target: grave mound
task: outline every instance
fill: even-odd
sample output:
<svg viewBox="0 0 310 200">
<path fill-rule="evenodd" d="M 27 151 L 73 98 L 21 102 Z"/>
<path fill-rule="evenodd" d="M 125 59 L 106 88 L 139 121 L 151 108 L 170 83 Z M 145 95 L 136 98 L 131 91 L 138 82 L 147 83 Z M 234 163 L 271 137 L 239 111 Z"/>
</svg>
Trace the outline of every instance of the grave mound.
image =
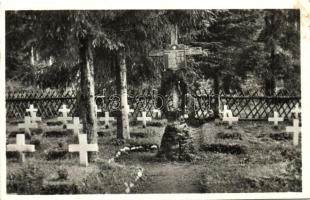
<svg viewBox="0 0 310 200">
<path fill-rule="evenodd" d="M 246 147 L 242 145 L 236 144 L 202 144 L 204 145 L 200 146 L 200 150 L 207 152 L 221 153 L 237 155 L 242 154 L 246 154 Z"/>
<path fill-rule="evenodd" d="M 58 194 L 77 194 L 79 190 L 78 191 L 78 186 L 70 181 L 49 181 L 44 183 L 42 191 L 42 194 L 49 194 L 53 195 Z"/>
<path fill-rule="evenodd" d="M 45 152 L 45 156 L 46 160 L 53 160 L 64 159 L 68 158 L 68 150 L 62 149 L 55 149 L 57 150 L 52 150 Z"/>
<path fill-rule="evenodd" d="M 70 130 L 49 130 L 51 131 L 47 131 L 42 135 L 45 137 L 65 137 L 73 135 L 73 132 Z"/>
<path fill-rule="evenodd" d="M 194 147 L 193 143 L 193 139 L 188 127 L 184 124 L 168 124 L 165 129 L 162 139 L 159 151 L 157 155 L 158 157 L 170 160 L 177 161 L 175 160 L 184 161 L 191 161 L 195 160 L 196 149 Z"/>
<path fill-rule="evenodd" d="M 49 126 L 59 126 L 63 125 L 63 122 L 59 121 L 49 121 L 45 123 Z"/>
<path fill-rule="evenodd" d="M 18 161 L 20 157 L 20 153 L 19 152 L 7 151 L 6 154 L 6 158 L 9 159 L 10 159 Z M 26 157 L 31 157 L 34 155 L 31 153 L 26 152 L 24 153 Z"/>
<path fill-rule="evenodd" d="M 144 138 L 148 137 L 146 133 L 142 132 L 134 132 L 130 133 L 130 136 L 136 138 Z"/>
<path fill-rule="evenodd" d="M 113 132 L 110 130 L 101 130 L 97 132 L 97 135 L 100 137 L 108 137 L 113 136 Z"/>
<path fill-rule="evenodd" d="M 25 131 L 14 131 L 8 134 L 8 138 L 16 138 L 16 135 L 19 134 L 25 134 L 25 139 L 28 139 L 26 140 L 31 139 L 31 135 L 28 135 L 30 134 L 23 132 Z"/>
<path fill-rule="evenodd" d="M 222 139 L 233 139 L 242 140 L 242 135 L 238 132 L 231 132 L 223 131 L 218 133 L 217 134 L 217 138 Z"/>
<path fill-rule="evenodd" d="M 270 133 L 269 136 L 271 138 L 274 140 L 280 141 L 287 140 L 292 140 L 293 138 L 292 134 L 290 134 L 286 132 L 278 132 L 274 133 Z"/>
</svg>

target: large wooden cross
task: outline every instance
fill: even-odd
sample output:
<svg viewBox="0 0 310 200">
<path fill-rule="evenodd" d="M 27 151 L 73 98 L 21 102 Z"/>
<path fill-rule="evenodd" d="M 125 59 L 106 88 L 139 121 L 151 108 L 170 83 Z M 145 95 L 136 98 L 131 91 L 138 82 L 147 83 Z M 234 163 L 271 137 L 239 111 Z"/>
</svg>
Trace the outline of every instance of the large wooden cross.
<svg viewBox="0 0 310 200">
<path fill-rule="evenodd" d="M 171 41 L 169 46 L 167 49 L 155 50 L 149 52 L 149 56 L 152 57 L 164 57 L 165 67 L 165 69 L 172 71 L 175 71 L 186 66 L 186 56 L 195 55 L 201 55 L 205 52 L 203 52 L 201 47 L 190 47 L 183 44 L 178 44 L 178 29 L 177 25 L 174 25 L 170 27 L 171 35 L 170 33 Z M 177 91 L 177 87 L 174 85 L 171 89 L 170 95 L 172 96 L 172 101 L 174 111 L 175 110 L 179 109 L 179 95 Z"/>
<path fill-rule="evenodd" d="M 177 25 L 173 25 L 175 26 L 171 26 L 171 40 L 169 48 L 160 50 L 154 50 L 150 52 L 149 51 L 149 56 L 152 57 L 164 57 L 165 61 L 165 65 L 166 69 L 175 70 L 179 69 L 183 66 L 181 65 L 186 63 L 186 56 L 193 55 L 201 55 L 205 52 L 203 52 L 201 47 L 189 47 L 183 44 L 178 44 L 178 29 Z"/>
</svg>

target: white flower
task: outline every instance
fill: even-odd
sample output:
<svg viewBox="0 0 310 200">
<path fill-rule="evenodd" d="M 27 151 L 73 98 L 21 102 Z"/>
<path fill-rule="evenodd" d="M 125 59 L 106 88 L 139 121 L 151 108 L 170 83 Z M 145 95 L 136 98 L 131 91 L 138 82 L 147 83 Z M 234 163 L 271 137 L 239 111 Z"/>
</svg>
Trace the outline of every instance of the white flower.
<svg viewBox="0 0 310 200">
<path fill-rule="evenodd" d="M 119 157 L 121 154 L 121 152 L 117 152 L 116 157 Z"/>
<path fill-rule="evenodd" d="M 139 170 L 137 174 L 137 175 L 139 178 L 142 177 L 142 170 Z"/>
<path fill-rule="evenodd" d="M 112 158 L 108 160 L 108 163 L 114 162 L 114 158 Z"/>
<path fill-rule="evenodd" d="M 134 183 L 130 183 L 129 186 L 130 188 L 134 187 Z"/>
<path fill-rule="evenodd" d="M 125 152 L 126 151 L 129 151 L 131 149 L 128 147 L 124 147 Z"/>
<path fill-rule="evenodd" d="M 120 149 L 120 152 L 125 152 L 125 150 L 124 149 Z"/>
<path fill-rule="evenodd" d="M 135 147 L 131 147 L 130 150 L 135 150 L 137 148 Z"/>
<path fill-rule="evenodd" d="M 157 149 L 157 146 L 156 145 L 152 145 L 151 148 L 152 149 Z"/>
<path fill-rule="evenodd" d="M 127 194 L 130 193 L 130 188 L 128 186 L 125 191 Z"/>
</svg>

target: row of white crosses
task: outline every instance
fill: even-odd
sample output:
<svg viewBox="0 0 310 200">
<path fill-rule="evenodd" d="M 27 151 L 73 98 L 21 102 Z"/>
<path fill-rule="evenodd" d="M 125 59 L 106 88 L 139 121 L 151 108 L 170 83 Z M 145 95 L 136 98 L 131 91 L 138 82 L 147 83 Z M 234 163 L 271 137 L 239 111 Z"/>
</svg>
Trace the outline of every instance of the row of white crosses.
<svg viewBox="0 0 310 200">
<path fill-rule="evenodd" d="M 222 112 L 221 110 L 219 111 L 223 116 L 222 120 L 226 122 L 228 122 L 229 128 L 233 127 L 232 126 L 232 123 L 235 122 L 236 122 L 240 119 L 238 117 L 234 117 L 231 110 L 227 108 L 229 107 L 226 105 L 224 105 L 224 108 Z"/>
<path fill-rule="evenodd" d="M 298 142 L 299 134 L 301 131 L 301 127 L 299 127 L 299 119 L 298 117 L 301 112 L 301 108 L 300 108 L 297 103 L 295 107 L 291 112 L 293 117 L 295 117 L 295 119 L 293 119 L 293 126 L 290 126 L 286 127 L 286 132 L 289 133 L 293 133 L 293 144 L 294 146 L 298 145 Z M 280 117 L 278 113 L 278 112 L 275 111 L 273 117 L 268 118 L 268 121 L 273 122 L 274 122 L 274 127 L 277 128 L 278 128 L 278 122 L 280 122 L 284 121 L 284 117 Z"/>
</svg>

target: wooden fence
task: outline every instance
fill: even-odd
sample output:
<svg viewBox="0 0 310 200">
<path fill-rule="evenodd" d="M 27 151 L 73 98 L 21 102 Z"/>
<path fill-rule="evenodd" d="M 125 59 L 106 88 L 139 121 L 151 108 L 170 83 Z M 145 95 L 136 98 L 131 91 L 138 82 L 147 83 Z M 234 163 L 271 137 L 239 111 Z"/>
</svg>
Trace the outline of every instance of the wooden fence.
<svg viewBox="0 0 310 200">
<path fill-rule="evenodd" d="M 238 91 L 233 91 L 229 93 L 220 92 L 218 95 L 211 91 L 201 90 L 197 90 L 190 93 L 194 100 L 193 108 L 197 118 L 206 119 L 210 117 L 208 111 L 223 108 L 223 105 L 227 105 L 232 111 L 234 116 L 238 116 L 242 120 L 265 120 L 270 116 L 272 116 L 274 111 L 278 111 L 280 115 L 289 118 L 292 109 L 298 104 L 300 105 L 300 96 L 286 91 L 279 92 L 273 96 L 265 96 L 263 91 L 259 90 L 242 92 Z M 20 119 L 27 115 L 26 110 L 32 103 L 38 110 L 38 115 L 45 119 L 50 118 L 54 118 L 60 115 L 58 111 L 62 104 L 66 104 L 70 110 L 69 115 L 77 115 L 77 102 L 78 104 L 77 92 L 73 90 L 64 91 L 56 90 L 49 90 L 47 91 L 35 91 L 31 92 L 27 91 L 13 92 L 8 91 L 6 94 L 6 115 L 8 119 Z M 166 101 L 156 93 L 156 90 L 144 90 L 140 91 L 128 91 L 128 104 L 134 111 L 131 116 L 135 118 L 142 115 L 142 111 L 146 111 L 147 116 L 155 117 L 156 113 L 152 112 L 154 108 L 158 107 L 158 103 L 171 105 L 171 99 L 169 96 Z M 120 99 L 117 95 L 111 94 L 105 94 L 106 96 L 98 94 L 96 97 L 96 103 L 99 108 L 110 111 L 112 113 L 119 108 Z M 103 114 L 98 113 L 99 116 Z"/>
<path fill-rule="evenodd" d="M 202 112 L 209 109 L 214 110 L 219 108 L 222 110 L 224 105 L 227 105 L 229 109 L 231 109 L 234 116 L 238 116 L 240 120 L 266 120 L 273 115 L 273 111 L 277 111 L 281 117 L 282 116 L 286 119 L 290 118 L 292 109 L 297 105 L 295 104 L 301 105 L 301 101 L 300 95 L 295 93 L 291 93 L 285 90 L 280 91 L 273 96 L 265 96 L 263 90 L 248 91 L 244 92 L 237 91 L 233 91 L 229 93 L 225 93 L 221 90 L 219 95 L 215 94 L 212 92 L 203 91 L 199 90 L 194 92 L 195 106 L 195 111 L 198 118 L 203 119 L 208 117 L 206 112 Z"/>
</svg>

